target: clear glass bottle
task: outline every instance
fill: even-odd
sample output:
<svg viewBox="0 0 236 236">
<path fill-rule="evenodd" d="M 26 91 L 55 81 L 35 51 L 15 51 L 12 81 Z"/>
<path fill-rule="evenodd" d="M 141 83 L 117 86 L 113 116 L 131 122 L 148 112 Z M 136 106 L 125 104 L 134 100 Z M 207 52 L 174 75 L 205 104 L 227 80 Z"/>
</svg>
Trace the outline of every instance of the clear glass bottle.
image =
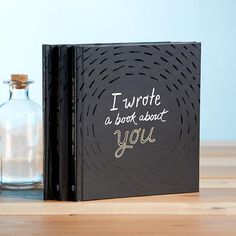
<svg viewBox="0 0 236 236">
<path fill-rule="evenodd" d="M 1 160 L 0 164 L 1 170 L 1 187 L 11 189 L 26 189 L 35 187 L 41 185 L 42 181 L 43 162 L 42 141 L 42 111 L 41 107 L 30 99 L 28 93 L 28 86 L 34 81 L 29 81 L 27 75 L 17 74 L 11 76 L 11 81 L 3 81 L 10 85 L 10 97 L 8 101 L 0 106 L 0 156 Z"/>
</svg>

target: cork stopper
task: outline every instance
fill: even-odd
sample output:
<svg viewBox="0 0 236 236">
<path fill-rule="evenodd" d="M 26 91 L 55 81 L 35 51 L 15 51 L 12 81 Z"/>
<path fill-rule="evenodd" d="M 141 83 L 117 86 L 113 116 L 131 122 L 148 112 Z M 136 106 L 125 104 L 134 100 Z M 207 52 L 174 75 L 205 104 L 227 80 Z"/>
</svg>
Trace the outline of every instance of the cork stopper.
<svg viewBox="0 0 236 236">
<path fill-rule="evenodd" d="M 28 79 L 28 75 L 24 74 L 12 74 L 11 77 L 11 81 L 15 86 L 16 89 L 22 89 L 26 88 L 27 83 Z"/>
</svg>

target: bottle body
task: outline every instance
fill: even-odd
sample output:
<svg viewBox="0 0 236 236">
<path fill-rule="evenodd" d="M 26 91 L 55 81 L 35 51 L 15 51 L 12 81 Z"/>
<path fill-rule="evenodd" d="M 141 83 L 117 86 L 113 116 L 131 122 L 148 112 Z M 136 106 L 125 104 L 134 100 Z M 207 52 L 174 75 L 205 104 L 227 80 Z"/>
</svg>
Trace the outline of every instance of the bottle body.
<svg viewBox="0 0 236 236">
<path fill-rule="evenodd" d="M 2 188 L 17 189 L 33 188 L 42 183 L 43 162 L 42 143 L 42 111 L 39 106 L 27 97 L 23 97 L 23 94 L 28 92 L 21 89 L 21 91 L 16 91 L 16 93 L 21 93 L 17 95 L 16 98 L 12 97 L 9 101 L 0 106 L 0 144 L 1 166 L 1 184 Z"/>
</svg>

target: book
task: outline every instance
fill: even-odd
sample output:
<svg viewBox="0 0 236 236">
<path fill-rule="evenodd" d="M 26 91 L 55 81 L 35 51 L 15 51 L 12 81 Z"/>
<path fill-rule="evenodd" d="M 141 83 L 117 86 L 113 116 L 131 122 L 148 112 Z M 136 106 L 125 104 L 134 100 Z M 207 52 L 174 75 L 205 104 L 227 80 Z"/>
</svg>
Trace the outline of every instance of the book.
<svg viewBox="0 0 236 236">
<path fill-rule="evenodd" d="M 44 195 L 45 199 L 59 199 L 58 188 L 59 190 L 59 166 L 58 143 L 58 89 L 59 59 L 59 50 L 58 46 L 46 45 L 43 48 L 43 106 L 44 146 Z"/>
<path fill-rule="evenodd" d="M 59 46 L 45 45 L 43 48 L 43 89 L 44 130 L 44 193 L 45 199 L 62 200 L 66 200 L 75 199 L 75 188 L 69 188 L 69 186 L 75 185 L 75 166 L 69 157 L 71 157 L 72 143 L 72 92 L 72 84 L 71 75 L 72 71 L 71 67 L 72 57 L 72 51 L 66 46 Z"/>
<path fill-rule="evenodd" d="M 75 90 L 75 62 L 74 64 L 75 59 L 74 48 L 62 44 L 59 48 L 59 79 L 59 104 L 60 102 L 58 113 L 59 127 L 58 125 L 59 137 L 59 174 L 59 195 L 60 200 L 75 200 L 77 192 L 75 188 L 76 184 L 76 172 L 75 168 L 77 164 L 75 154 L 75 126 L 74 122 L 75 114 L 75 99 L 74 94 Z"/>
<path fill-rule="evenodd" d="M 44 117 L 44 124 L 45 146 L 44 150 L 45 162 L 45 199 L 68 200 L 77 201 L 110 198 L 163 194 L 193 192 L 199 191 L 199 131 L 200 109 L 200 66 L 201 44 L 196 42 L 180 43 L 163 42 L 157 43 L 90 44 L 66 45 L 43 45 Z"/>
</svg>

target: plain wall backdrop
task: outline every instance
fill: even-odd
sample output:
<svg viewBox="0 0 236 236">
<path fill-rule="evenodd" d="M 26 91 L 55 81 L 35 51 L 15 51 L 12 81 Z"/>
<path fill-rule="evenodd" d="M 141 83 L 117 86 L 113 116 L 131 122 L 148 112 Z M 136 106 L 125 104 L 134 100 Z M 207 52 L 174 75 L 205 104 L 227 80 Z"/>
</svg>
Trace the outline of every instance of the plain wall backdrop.
<svg viewBox="0 0 236 236">
<path fill-rule="evenodd" d="M 202 41 L 202 71 L 201 94 L 201 140 L 236 140 L 236 47 L 236 0 L 220 0 L 216 1 L 210 0 L 165 0 L 161 1 L 157 0 L 86 0 L 82 1 L 70 0 L 42 0 L 38 1 L 26 0 L 0 0 L 0 104 L 8 99 L 8 87 L 1 82 L 9 79 L 11 73 L 26 73 L 35 83 L 30 88 L 30 97 L 41 105 L 42 101 L 42 71 L 41 47 L 43 43 L 79 43 L 157 41 Z"/>
</svg>

